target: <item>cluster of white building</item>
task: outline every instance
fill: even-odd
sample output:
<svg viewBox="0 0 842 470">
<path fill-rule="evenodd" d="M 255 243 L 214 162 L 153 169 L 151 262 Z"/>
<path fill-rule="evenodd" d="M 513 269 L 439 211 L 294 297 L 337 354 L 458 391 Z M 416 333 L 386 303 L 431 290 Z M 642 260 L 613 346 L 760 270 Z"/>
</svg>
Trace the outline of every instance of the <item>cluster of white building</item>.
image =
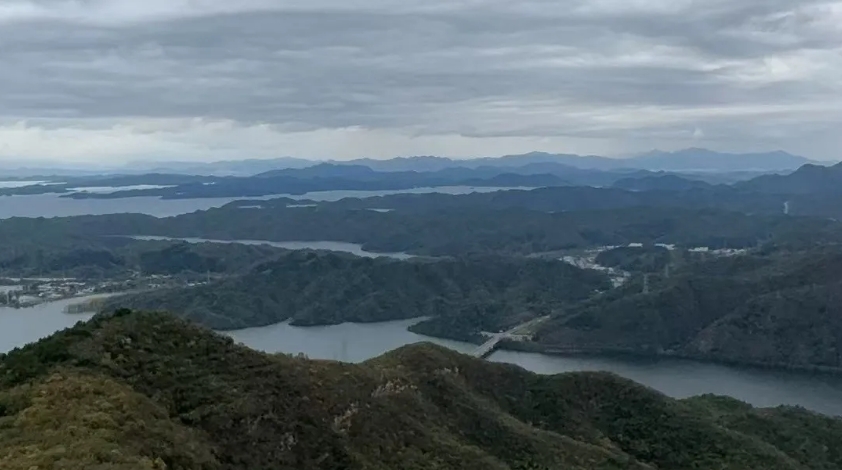
<svg viewBox="0 0 842 470">
<path fill-rule="evenodd" d="M 559 260 L 582 269 L 589 269 L 604 272 L 608 274 L 614 287 L 619 287 L 623 285 L 630 279 L 631 275 L 629 272 L 616 268 L 599 265 L 596 261 L 596 257 L 601 253 L 605 251 L 626 247 L 631 248 L 642 248 L 646 245 L 642 243 L 631 243 L 627 245 L 606 246 L 586 251 L 581 255 L 577 256 L 564 256 Z M 708 247 L 695 247 L 686 250 L 691 253 L 702 253 L 717 257 L 722 257 L 735 256 L 744 254 L 749 250 L 743 249 L 712 249 Z M 679 248 L 674 244 L 665 244 L 659 243 L 654 245 L 674 252 Z"/>
<path fill-rule="evenodd" d="M 584 256 L 564 256 L 560 260 L 581 269 L 589 269 L 603 272 L 608 275 L 614 288 L 619 287 L 625 284 L 631 276 L 630 272 L 611 267 L 604 266 L 597 264 L 595 260 L 597 255 L 603 250 L 588 251 Z"/>
</svg>

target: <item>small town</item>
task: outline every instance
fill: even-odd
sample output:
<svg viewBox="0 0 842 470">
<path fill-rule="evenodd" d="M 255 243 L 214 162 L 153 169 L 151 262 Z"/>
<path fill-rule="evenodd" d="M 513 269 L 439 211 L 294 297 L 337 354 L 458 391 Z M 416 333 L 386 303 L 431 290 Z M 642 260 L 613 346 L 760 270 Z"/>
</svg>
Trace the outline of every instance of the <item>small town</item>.
<svg viewBox="0 0 842 470">
<path fill-rule="evenodd" d="M 617 246 L 604 246 L 563 256 L 559 259 L 564 262 L 579 268 L 600 271 L 606 273 L 609 277 L 614 288 L 622 286 L 631 279 L 631 273 L 618 268 L 600 265 L 597 261 L 598 254 L 608 251 L 620 248 L 644 248 L 644 243 L 631 243 L 627 245 Z M 747 249 L 712 249 L 708 247 L 695 247 L 687 249 L 688 253 L 702 254 L 711 257 L 731 257 L 741 255 L 746 253 Z M 674 244 L 655 244 L 656 247 L 664 248 L 670 252 L 674 252 L 679 249 Z"/>
<path fill-rule="evenodd" d="M 0 307 L 17 308 L 26 308 L 49 302 L 100 294 L 111 294 L 176 287 L 193 286 L 201 284 L 178 276 L 159 275 L 141 276 L 137 275 L 123 279 L 97 280 L 90 280 L 71 278 L 10 278 L 0 279 Z"/>
</svg>

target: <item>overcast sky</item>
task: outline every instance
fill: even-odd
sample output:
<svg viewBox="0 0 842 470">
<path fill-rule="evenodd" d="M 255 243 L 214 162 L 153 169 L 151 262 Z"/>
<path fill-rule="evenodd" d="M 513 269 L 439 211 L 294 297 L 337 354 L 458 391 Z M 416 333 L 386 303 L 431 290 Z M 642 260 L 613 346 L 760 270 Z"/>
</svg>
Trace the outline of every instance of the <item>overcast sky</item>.
<svg viewBox="0 0 842 470">
<path fill-rule="evenodd" d="M 732 151 L 781 149 L 824 160 L 842 157 L 842 1 L 775 0 L 0 0 L 0 155 L 2 159 L 118 162 L 132 160 L 207 160 L 291 156 L 340 159 L 425 154 L 456 156 L 497 155 L 535 150 L 616 155 L 693 146 Z"/>
</svg>

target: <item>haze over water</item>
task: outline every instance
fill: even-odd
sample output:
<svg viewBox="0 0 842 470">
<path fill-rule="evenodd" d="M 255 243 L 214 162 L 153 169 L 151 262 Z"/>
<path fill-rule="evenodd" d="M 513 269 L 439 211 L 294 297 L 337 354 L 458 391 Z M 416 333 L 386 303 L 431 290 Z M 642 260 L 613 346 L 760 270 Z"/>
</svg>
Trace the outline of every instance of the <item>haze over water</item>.
<svg viewBox="0 0 842 470">
<path fill-rule="evenodd" d="M 493 192 L 514 189 L 530 189 L 528 188 L 502 188 L 459 186 L 450 187 L 422 188 L 388 191 L 328 191 L 308 193 L 300 195 L 274 195 L 261 197 L 239 198 L 162 199 L 157 197 L 138 197 L 114 199 L 72 199 L 53 194 L 18 196 L 0 196 L 0 219 L 15 217 L 45 218 L 87 215 L 99 215 L 123 213 L 137 213 L 151 215 L 157 217 L 167 217 L 219 207 L 237 200 L 264 200 L 278 198 L 288 198 L 300 200 L 335 201 L 346 198 L 361 198 L 405 193 L 418 194 L 426 193 L 465 194 L 475 192 Z M 0 188 L 4 183 L 13 184 L 0 181 Z"/>
</svg>

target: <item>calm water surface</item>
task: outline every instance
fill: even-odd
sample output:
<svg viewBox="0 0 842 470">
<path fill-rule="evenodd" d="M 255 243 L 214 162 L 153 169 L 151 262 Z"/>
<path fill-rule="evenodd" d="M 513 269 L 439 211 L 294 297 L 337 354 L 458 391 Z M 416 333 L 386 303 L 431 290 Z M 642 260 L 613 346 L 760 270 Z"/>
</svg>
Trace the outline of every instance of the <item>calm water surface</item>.
<svg viewBox="0 0 842 470">
<path fill-rule="evenodd" d="M 491 188 L 456 186 L 454 187 L 420 188 L 390 191 L 329 191 L 309 193 L 302 195 L 286 195 L 282 194 L 255 198 L 215 198 L 166 200 L 155 197 L 138 197 L 115 199 L 80 199 L 62 198 L 55 194 L 16 196 L 0 196 L 0 219 L 15 217 L 59 217 L 85 215 L 99 215 L 119 213 L 138 213 L 161 217 L 166 217 L 219 207 L 237 200 L 264 200 L 283 197 L 295 199 L 308 199 L 320 201 L 334 201 L 350 197 L 361 198 L 403 193 L 427 193 L 466 194 L 474 192 L 491 192 L 515 189 L 530 189 L 528 188 Z"/>
<path fill-rule="evenodd" d="M 113 194 L 112 193 L 123 191 L 159 189 L 175 187 L 171 185 L 145 185 L 118 186 L 104 186 L 98 187 L 94 186 L 74 188 L 68 188 L 68 191 L 80 193 Z"/>
<path fill-rule="evenodd" d="M 483 193 L 513 190 L 531 190 L 537 188 L 525 187 L 486 187 L 464 186 L 444 186 L 446 187 L 424 188 L 416 188 L 400 190 L 364 191 L 345 190 L 313 192 L 300 195 L 283 196 L 295 199 L 302 199 L 326 202 L 332 202 L 347 198 L 363 198 L 392 195 L 395 194 L 422 194 L 435 193 L 456 195 L 474 193 Z"/>
<path fill-rule="evenodd" d="M 0 196 L 0 219 L 15 217 L 43 217 L 47 218 L 86 215 L 100 215 L 122 213 L 137 213 L 151 215 L 157 217 L 168 217 L 222 206 L 240 198 L 215 198 L 199 199 L 165 200 L 153 197 L 140 197 L 117 199 L 78 199 L 64 198 L 51 194 L 42 195 L 12 196 Z"/>
<path fill-rule="evenodd" d="M 758 406 L 799 405 L 827 414 L 842 415 L 842 378 L 829 376 L 728 367 L 687 361 L 669 360 L 645 361 L 610 358 L 557 357 L 501 351 L 490 357 L 492 361 L 511 363 L 541 374 L 600 370 L 613 372 L 678 398 L 710 393 L 733 396 Z M 408 332 L 405 328 L 415 321 L 411 320 L 366 325 L 350 324 L 324 327 L 300 328 L 282 324 L 227 333 L 237 341 L 259 350 L 270 352 L 303 353 L 312 358 L 360 362 L 401 346 L 421 341 L 431 341 L 462 352 L 469 352 L 475 347 L 469 344 L 428 338 Z M 0 219 L 11 217 L 45 217 L 132 212 L 164 217 L 217 207 L 241 198 L 166 200 L 154 198 L 130 198 L 114 200 L 77 200 L 48 195 L 0 197 Z M 20 310 L 0 308 L 0 353 L 8 351 L 90 318 L 90 314 L 71 315 L 63 312 L 68 305 L 90 298 L 60 301 Z M 423 188 L 406 191 L 330 191 L 289 197 L 327 201 L 333 201 L 348 197 L 366 197 L 399 193 L 440 192 L 454 194 L 494 191 L 513 188 L 487 188 L 451 187 L 447 188 Z M 362 256 L 409 257 L 402 253 L 382 254 L 365 252 L 359 245 L 333 242 L 302 242 L 272 243 L 245 240 L 236 242 L 267 244 L 289 249 L 321 249 L 347 252 Z M 197 242 L 206 240 L 188 239 Z"/>
<path fill-rule="evenodd" d="M 676 398 L 712 393 L 732 396 L 757 406 L 798 405 L 826 414 L 842 415 L 842 381 L 840 377 L 754 369 L 737 368 L 679 360 L 651 360 L 645 361 L 609 358 L 558 357 L 502 351 L 491 356 L 491 361 L 515 364 L 537 373 L 551 374 L 575 371 L 609 371 L 639 382 Z M 424 337 L 405 330 L 414 320 L 372 324 L 346 324 L 334 326 L 302 328 L 281 324 L 226 333 L 236 341 L 265 352 L 303 353 L 312 358 L 360 362 L 404 345 L 422 341 L 434 342 L 461 352 L 470 352 L 475 345 Z M 21 310 L 0 309 L 0 352 L 5 352 L 87 319 L 91 316 L 63 314 L 64 307 L 81 299 L 73 299 Z"/>
<path fill-rule="evenodd" d="M 407 327 L 418 322 L 418 319 L 370 324 L 354 324 L 348 323 L 340 325 L 302 328 L 283 323 L 266 327 L 227 332 L 234 340 L 255 349 L 272 353 L 282 352 L 296 354 L 301 352 L 314 359 L 338 360 L 345 362 L 361 362 L 408 344 L 420 342 L 433 342 L 466 353 L 477 348 L 472 344 L 426 337 L 407 331 Z"/>
<path fill-rule="evenodd" d="M 542 374 L 553 374 L 582 371 L 608 371 L 646 385 L 674 398 L 684 398 L 705 394 L 711 394 L 731 396 L 759 407 L 773 407 L 781 405 L 797 405 L 826 414 L 842 416 L 842 376 L 735 367 L 684 360 L 664 359 L 639 360 L 627 358 L 573 357 L 548 356 L 538 354 L 498 351 L 489 358 L 493 361 L 516 364 L 528 370 Z"/>
<path fill-rule="evenodd" d="M 73 326 L 78 322 L 90 319 L 93 314 L 76 314 L 72 315 L 64 313 L 65 308 L 69 305 L 104 296 L 100 295 L 73 299 L 68 299 L 56 302 L 42 304 L 34 307 L 21 309 L 0 308 L 0 353 L 4 353 L 13 349 L 46 337 L 57 331 Z"/>
<path fill-rule="evenodd" d="M 9 188 L 20 188 L 40 184 L 47 183 L 43 181 L 0 181 L 0 189 Z"/>
</svg>

